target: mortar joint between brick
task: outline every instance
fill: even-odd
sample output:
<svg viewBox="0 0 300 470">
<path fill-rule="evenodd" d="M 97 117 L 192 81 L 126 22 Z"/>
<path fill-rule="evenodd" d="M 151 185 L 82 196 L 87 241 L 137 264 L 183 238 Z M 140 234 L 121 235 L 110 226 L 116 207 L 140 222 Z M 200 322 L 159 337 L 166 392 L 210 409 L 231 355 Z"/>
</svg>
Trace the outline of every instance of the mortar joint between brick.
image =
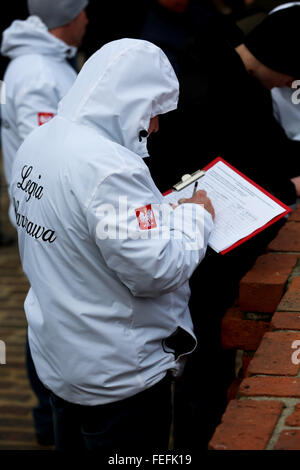
<svg viewBox="0 0 300 470">
<path fill-rule="evenodd" d="M 283 333 L 287 333 L 289 332 L 296 333 L 300 333 L 300 330 L 286 329 L 274 329 L 276 330 L 271 330 L 272 333 L 277 333 L 275 332 L 281 333 L 279 332 Z"/>
<path fill-rule="evenodd" d="M 282 432 L 283 431 L 288 428 L 295 429 L 295 427 L 289 427 L 285 425 L 285 422 L 288 416 L 290 416 L 295 410 L 296 405 L 299 404 L 300 400 L 298 399 L 293 399 L 289 398 L 291 399 L 285 399 L 281 401 L 283 401 L 285 405 L 273 431 L 272 435 L 266 447 L 266 450 L 274 450 L 275 445 L 278 441 L 279 437 Z"/>
<path fill-rule="evenodd" d="M 288 278 L 285 288 L 285 292 L 287 290 L 290 285 L 292 281 L 295 277 L 300 276 L 300 258 L 299 258 L 296 263 Z"/>
<path fill-rule="evenodd" d="M 278 419 L 272 434 L 268 443 L 265 450 L 273 450 L 278 440 L 279 436 L 283 430 L 288 427 L 285 424 L 286 418 L 292 414 L 295 410 L 296 405 L 300 403 L 300 399 L 295 398 L 283 397 L 259 396 L 255 397 L 241 397 L 237 400 L 242 401 L 252 400 L 255 401 L 277 401 L 283 403 L 284 407 Z M 295 427 L 291 428 L 295 430 Z"/>
</svg>

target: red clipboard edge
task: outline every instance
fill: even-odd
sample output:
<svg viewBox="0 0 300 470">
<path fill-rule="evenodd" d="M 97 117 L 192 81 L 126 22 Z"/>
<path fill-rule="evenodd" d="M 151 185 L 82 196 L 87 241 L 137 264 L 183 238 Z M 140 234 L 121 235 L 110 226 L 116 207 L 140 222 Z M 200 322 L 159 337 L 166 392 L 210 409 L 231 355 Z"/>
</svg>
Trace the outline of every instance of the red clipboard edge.
<svg viewBox="0 0 300 470">
<path fill-rule="evenodd" d="M 202 170 L 206 171 L 220 161 L 230 168 L 258 189 L 265 194 L 279 205 L 285 209 L 288 213 L 292 211 L 292 209 L 288 206 L 283 203 L 278 199 L 252 180 L 245 175 L 227 162 L 222 158 L 221 157 L 217 157 L 217 158 L 204 168 Z M 282 214 L 279 215 L 282 216 Z"/>
<path fill-rule="evenodd" d="M 206 171 L 212 167 L 217 163 L 221 161 L 222 162 L 258 189 L 265 194 L 279 205 L 286 210 L 281 214 L 280 214 L 258 229 L 253 232 L 248 236 L 241 239 L 226 249 L 221 251 L 220 254 L 224 255 L 238 246 L 245 242 L 259 233 L 271 225 L 276 222 L 289 213 L 293 211 L 291 208 L 283 203 L 278 199 L 263 188 L 245 175 L 227 162 L 221 157 L 218 157 L 215 159 L 202 170 Z"/>
<path fill-rule="evenodd" d="M 279 220 L 289 212 L 293 211 L 289 208 L 290 210 L 287 212 L 285 212 L 276 217 L 263 226 L 256 230 L 246 237 L 243 238 L 231 246 L 224 250 L 219 253 L 223 255 L 229 252 L 238 246 L 242 244 L 256 235 L 274 223 Z"/>
<path fill-rule="evenodd" d="M 171 189 L 167 191 L 162 194 L 164 197 L 173 192 L 173 189 Z"/>
<path fill-rule="evenodd" d="M 291 208 L 283 203 L 278 199 L 263 188 L 245 175 L 230 164 L 221 157 L 217 157 L 211 162 L 202 169 L 205 171 L 207 171 L 217 163 L 221 161 L 222 162 L 238 174 L 243 178 L 265 194 L 283 208 L 285 211 L 271 220 L 266 224 L 253 232 L 248 236 L 241 239 L 226 249 L 221 251 L 220 254 L 224 255 L 243 243 L 250 239 L 271 225 L 276 222 L 289 213 L 293 211 Z M 173 188 L 163 193 L 163 196 L 167 196 L 169 194 L 173 192 Z"/>
</svg>

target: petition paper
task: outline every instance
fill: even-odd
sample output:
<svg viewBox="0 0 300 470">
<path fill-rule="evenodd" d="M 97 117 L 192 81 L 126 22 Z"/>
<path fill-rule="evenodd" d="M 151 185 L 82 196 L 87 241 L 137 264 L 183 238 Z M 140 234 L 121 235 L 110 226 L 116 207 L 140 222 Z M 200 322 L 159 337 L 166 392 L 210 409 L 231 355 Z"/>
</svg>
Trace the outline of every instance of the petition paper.
<svg viewBox="0 0 300 470">
<path fill-rule="evenodd" d="M 233 170 L 223 162 L 219 161 L 215 165 L 208 169 L 203 177 L 198 180 L 198 186 L 197 191 L 202 189 L 206 191 L 208 196 L 211 200 L 215 210 L 215 225 L 209 240 L 209 246 L 217 252 L 225 250 L 241 239 L 247 236 L 264 225 L 277 216 L 285 212 L 285 209 Z M 193 183 L 179 192 L 175 191 L 165 196 L 165 201 L 171 203 L 176 204 L 179 199 L 192 197 L 194 186 Z"/>
</svg>

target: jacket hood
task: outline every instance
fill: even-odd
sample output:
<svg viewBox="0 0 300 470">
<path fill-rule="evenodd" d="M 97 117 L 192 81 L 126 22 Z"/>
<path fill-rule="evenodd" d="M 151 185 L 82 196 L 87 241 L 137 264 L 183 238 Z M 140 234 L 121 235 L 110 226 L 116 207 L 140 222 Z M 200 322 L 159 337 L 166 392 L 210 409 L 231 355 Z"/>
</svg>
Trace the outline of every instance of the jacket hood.
<svg viewBox="0 0 300 470">
<path fill-rule="evenodd" d="M 36 54 L 50 55 L 54 56 L 58 59 L 63 59 L 74 57 L 77 51 L 77 48 L 68 45 L 61 40 L 57 38 L 49 32 L 45 24 L 36 16 L 30 16 L 27 20 L 23 21 L 19 20 L 14 21 L 3 33 L 1 49 L 1 54 L 10 58 L 13 59 L 26 54 Z"/>
<path fill-rule="evenodd" d="M 58 114 L 75 122 L 95 128 L 102 136 L 127 148 L 142 157 L 148 156 L 146 135 L 149 127 L 150 119 L 155 116 L 166 113 L 177 108 L 179 89 L 178 81 L 174 71 L 168 59 L 161 49 L 147 41 L 132 39 L 121 39 L 106 44 L 86 62 L 72 88 L 60 103 Z M 145 131 L 144 137 L 140 136 L 140 131 Z"/>
<path fill-rule="evenodd" d="M 300 2 L 289 2 L 280 5 L 276 7 L 268 13 L 271 14 L 281 10 L 295 6 L 299 6 L 300 4 Z"/>
</svg>

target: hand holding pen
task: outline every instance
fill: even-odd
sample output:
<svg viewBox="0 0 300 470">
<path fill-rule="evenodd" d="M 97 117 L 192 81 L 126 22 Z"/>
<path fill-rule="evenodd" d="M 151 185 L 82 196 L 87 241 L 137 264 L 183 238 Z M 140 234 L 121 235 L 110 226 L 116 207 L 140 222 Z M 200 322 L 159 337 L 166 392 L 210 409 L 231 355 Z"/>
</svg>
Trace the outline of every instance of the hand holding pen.
<svg viewBox="0 0 300 470">
<path fill-rule="evenodd" d="M 206 191 L 202 190 L 197 191 L 198 183 L 198 181 L 196 181 L 194 186 L 193 193 L 192 197 L 188 199 L 184 198 L 180 199 L 177 204 L 189 203 L 193 203 L 203 205 L 206 210 L 210 213 L 213 219 L 215 218 L 215 212 L 212 204 L 210 200 L 207 196 L 207 195 Z"/>
</svg>

